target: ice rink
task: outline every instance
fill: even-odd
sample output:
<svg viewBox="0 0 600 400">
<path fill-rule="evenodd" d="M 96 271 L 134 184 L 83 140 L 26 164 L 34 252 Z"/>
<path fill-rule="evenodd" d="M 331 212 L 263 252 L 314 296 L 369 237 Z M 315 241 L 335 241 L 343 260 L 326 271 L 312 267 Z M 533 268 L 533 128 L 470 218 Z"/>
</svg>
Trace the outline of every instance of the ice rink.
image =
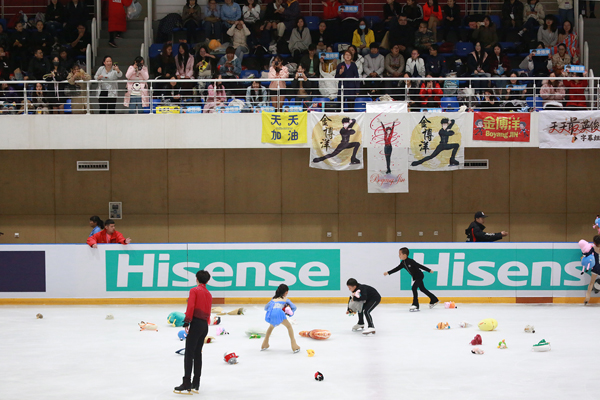
<svg viewBox="0 0 600 400">
<path fill-rule="evenodd" d="M 182 329 L 169 326 L 166 320 L 171 311 L 184 311 L 183 307 L 171 305 L 109 306 L 0 306 L 0 399 L 163 399 L 170 398 L 237 399 L 427 399 L 599 399 L 597 344 L 595 340 L 600 334 L 599 306 L 576 305 L 527 305 L 459 304 L 457 310 L 445 309 L 442 303 L 431 311 L 424 303 L 419 313 L 409 313 L 407 304 L 379 305 L 373 313 L 377 334 L 366 337 L 350 330 L 357 318 L 346 316 L 344 304 L 298 304 L 294 329 L 301 352 L 293 355 L 285 327 L 275 328 L 268 351 L 260 352 L 262 339 L 249 339 L 244 332 L 251 327 L 265 327 L 263 306 L 247 305 L 243 316 L 223 316 L 221 326 L 231 333 L 204 347 L 204 363 L 200 395 L 184 396 L 173 393 L 173 387 L 182 383 L 183 357 L 174 352 L 184 346 L 176 334 Z M 300 337 L 297 332 L 316 328 L 331 330 L 332 338 L 322 341 Z M 475 325 L 484 318 L 496 318 L 500 324 L 495 332 L 482 332 Z M 470 342 L 477 333 L 482 335 L 484 355 L 472 355 Z M 542 339 L 551 342 L 552 351 L 544 353 L 533 352 L 531 346 Z M 239 365 L 229 365 L 222 360 L 226 350 L 239 354 Z M 159 331 L 140 331 L 137 324 L 142 320 L 159 324 Z M 448 321 L 451 330 L 437 331 L 436 323 Z M 530 334 L 522 331 L 527 324 L 535 325 L 536 333 Z M 314 380 L 315 371 L 321 371 L 325 378 L 321 383 Z M 498 341 L 506 339 L 508 350 L 497 349 Z M 458 328 L 461 320 L 474 324 L 468 328 Z M 307 357 L 306 349 L 315 349 L 315 357 Z M 216 327 L 211 325 L 208 334 L 214 336 Z M 227 312 L 239 306 L 222 306 Z M 109 313 L 114 315 L 114 320 L 104 320 Z M 36 313 L 43 313 L 44 319 L 36 319 Z"/>
</svg>

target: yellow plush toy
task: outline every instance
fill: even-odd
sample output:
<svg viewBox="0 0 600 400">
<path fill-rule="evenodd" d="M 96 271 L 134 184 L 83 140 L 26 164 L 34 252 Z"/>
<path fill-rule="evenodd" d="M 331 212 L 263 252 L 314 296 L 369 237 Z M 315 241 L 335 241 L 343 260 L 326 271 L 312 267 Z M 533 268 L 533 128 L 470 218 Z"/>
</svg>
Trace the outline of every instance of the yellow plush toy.
<svg viewBox="0 0 600 400">
<path fill-rule="evenodd" d="M 478 326 L 480 330 L 485 331 L 492 331 L 496 329 L 498 325 L 498 323 L 495 319 L 491 318 L 487 318 L 479 322 Z"/>
</svg>

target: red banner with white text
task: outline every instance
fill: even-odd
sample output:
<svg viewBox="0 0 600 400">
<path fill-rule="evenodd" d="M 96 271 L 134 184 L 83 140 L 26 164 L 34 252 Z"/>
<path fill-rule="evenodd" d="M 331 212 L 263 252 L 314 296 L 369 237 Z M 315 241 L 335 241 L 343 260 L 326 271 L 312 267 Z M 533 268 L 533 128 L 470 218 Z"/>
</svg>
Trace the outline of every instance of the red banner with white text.
<svg viewBox="0 0 600 400">
<path fill-rule="evenodd" d="M 480 112 L 475 112 L 473 123 L 473 140 L 500 142 L 529 142 L 531 130 L 530 113 L 502 113 Z"/>
</svg>

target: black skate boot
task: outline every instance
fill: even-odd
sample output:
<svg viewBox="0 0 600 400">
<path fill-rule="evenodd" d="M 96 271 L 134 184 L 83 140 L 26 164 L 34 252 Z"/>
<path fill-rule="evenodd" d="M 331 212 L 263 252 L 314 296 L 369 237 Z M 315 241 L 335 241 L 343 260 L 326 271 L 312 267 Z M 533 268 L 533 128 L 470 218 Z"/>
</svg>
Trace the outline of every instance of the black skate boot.
<svg viewBox="0 0 600 400">
<path fill-rule="evenodd" d="M 174 393 L 180 394 L 191 395 L 192 395 L 192 385 L 189 378 L 184 377 L 183 379 L 183 383 L 179 386 L 174 388 Z"/>
<path fill-rule="evenodd" d="M 194 377 L 192 381 L 192 389 L 191 389 L 193 393 L 199 394 L 200 377 Z"/>
</svg>

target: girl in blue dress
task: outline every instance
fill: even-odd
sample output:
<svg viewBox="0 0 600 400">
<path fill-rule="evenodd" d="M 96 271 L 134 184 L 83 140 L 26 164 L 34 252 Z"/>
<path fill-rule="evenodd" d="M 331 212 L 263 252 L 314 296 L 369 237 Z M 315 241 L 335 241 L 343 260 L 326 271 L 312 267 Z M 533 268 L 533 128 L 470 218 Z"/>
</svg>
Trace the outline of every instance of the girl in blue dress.
<svg viewBox="0 0 600 400">
<path fill-rule="evenodd" d="M 287 328 L 290 337 L 291 345 L 293 352 L 296 353 L 300 351 L 300 346 L 297 345 L 294 335 L 293 329 L 286 317 L 293 315 L 296 310 L 296 307 L 287 297 L 289 290 L 288 286 L 282 283 L 277 289 L 273 298 L 265 307 L 266 315 L 264 320 L 270 324 L 267 330 L 264 340 L 261 347 L 261 351 L 269 348 L 269 339 L 272 332 L 275 327 L 281 324 Z"/>
<path fill-rule="evenodd" d="M 90 219 L 89 225 L 93 228 L 89 236 L 91 236 L 90 237 L 104 229 L 104 222 L 97 216 L 91 216 Z"/>
</svg>

